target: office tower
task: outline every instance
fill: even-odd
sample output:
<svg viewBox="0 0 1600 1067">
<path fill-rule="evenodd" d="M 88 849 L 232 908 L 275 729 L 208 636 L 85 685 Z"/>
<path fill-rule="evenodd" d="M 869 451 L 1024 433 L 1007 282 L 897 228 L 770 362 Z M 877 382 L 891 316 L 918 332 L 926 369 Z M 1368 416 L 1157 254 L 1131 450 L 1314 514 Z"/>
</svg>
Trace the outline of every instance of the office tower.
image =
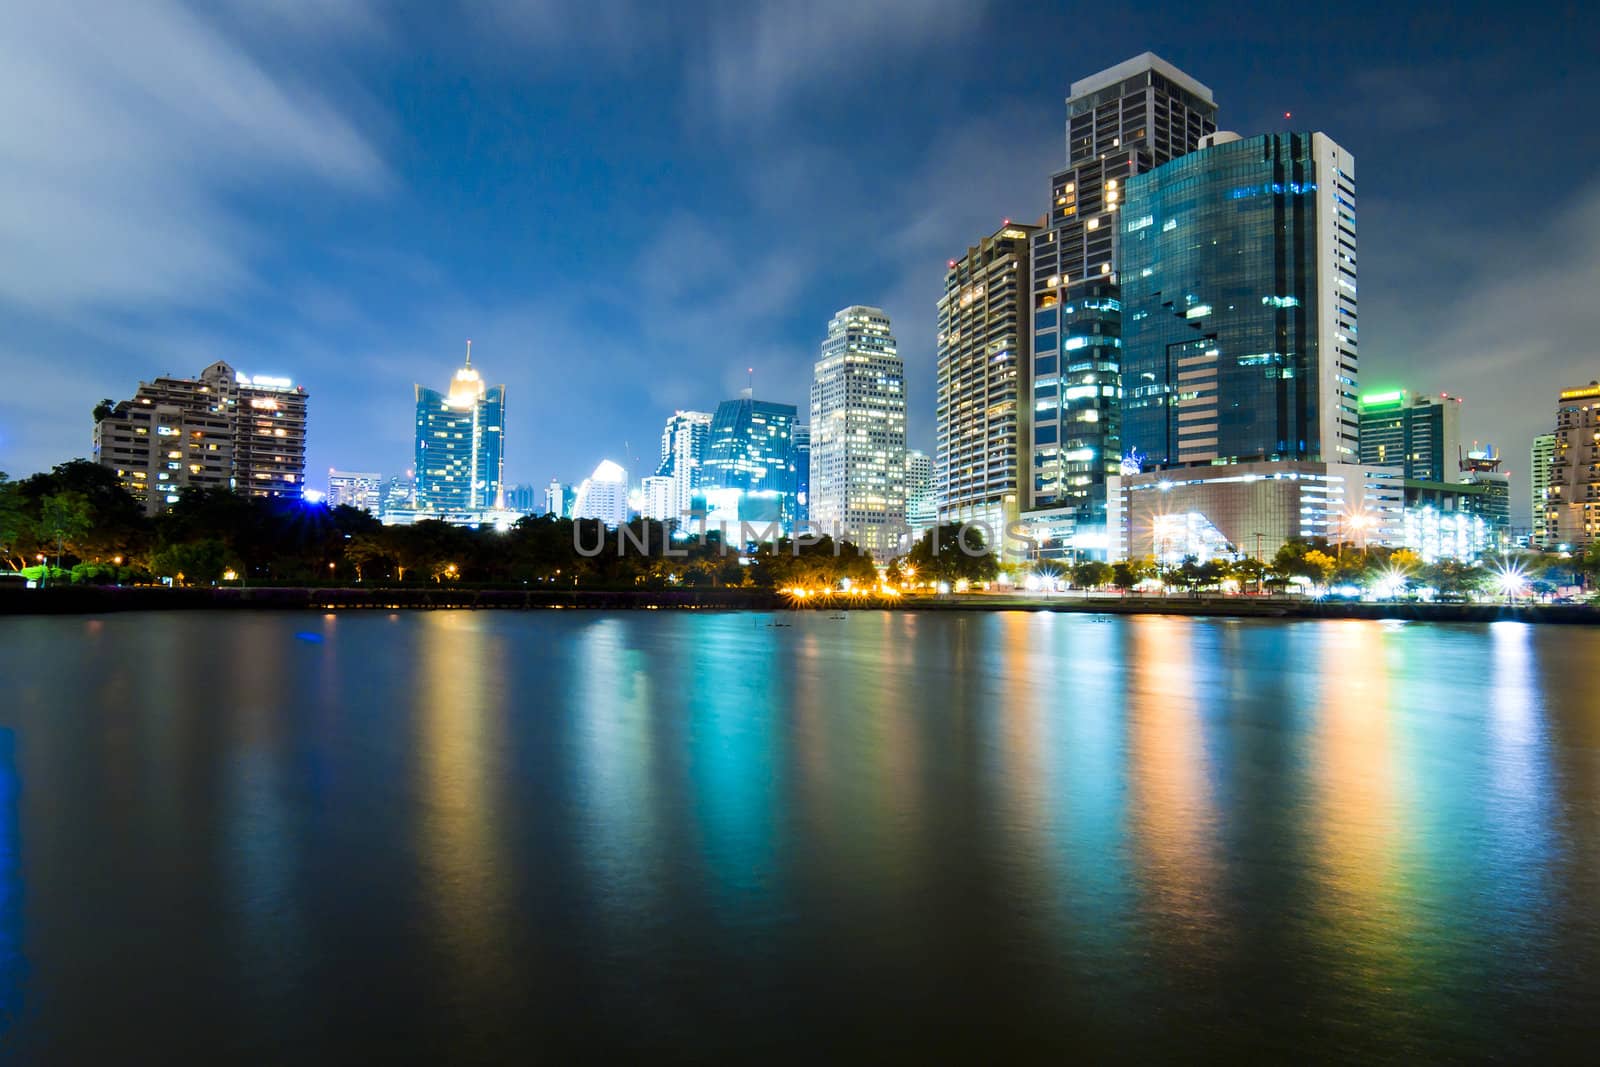
<svg viewBox="0 0 1600 1067">
<path fill-rule="evenodd" d="M 164 376 L 140 384 L 134 398 L 97 411 L 93 447 L 96 462 L 115 471 L 119 482 L 153 515 L 176 502 L 183 487 L 228 488 L 258 496 L 298 498 L 303 497 L 307 391 L 286 378 L 244 375 L 218 360 L 192 379 Z"/>
<path fill-rule="evenodd" d="M 342 471 L 330 468 L 328 475 L 328 485 L 326 502 L 329 507 L 348 506 L 376 515 L 381 511 L 383 491 L 381 474 L 377 472 L 356 472 Z"/>
<path fill-rule="evenodd" d="M 1030 242 L 1040 225 L 1015 225 L 1008 222 L 948 265 L 943 296 L 938 303 L 935 493 L 938 523 L 978 523 L 990 545 L 1005 544 L 1002 532 L 1017 518 L 1028 490 L 1025 464 L 1031 432 L 1032 396 Z M 908 521 L 914 530 L 920 526 L 912 511 L 911 492 L 908 487 Z"/>
<path fill-rule="evenodd" d="M 703 486 L 703 466 L 713 415 L 703 412 L 678 410 L 668 419 L 661 439 L 661 455 L 656 474 L 673 480 L 671 516 L 685 523 L 693 505 L 693 497 Z"/>
<path fill-rule="evenodd" d="M 850 306 L 833 316 L 815 368 L 811 394 L 811 521 L 820 533 L 843 538 L 884 558 L 899 550 L 905 523 L 905 417 L 904 370 L 886 313 L 875 307 Z"/>
<path fill-rule="evenodd" d="M 927 453 L 913 449 L 906 449 L 906 522 L 913 538 L 920 537 L 923 532 L 940 522 L 964 522 L 969 520 L 957 518 L 946 519 L 939 514 L 934 460 Z M 999 530 L 984 530 L 986 542 L 991 544 L 1002 534 Z"/>
<path fill-rule="evenodd" d="M 792 440 L 794 459 L 795 481 L 795 524 L 806 523 L 809 519 L 810 481 L 810 427 L 808 423 L 797 423 L 792 430 Z"/>
<path fill-rule="evenodd" d="M 1530 485 L 1533 548 L 1546 548 L 1549 544 L 1547 515 L 1548 495 L 1550 484 L 1551 467 L 1556 449 L 1556 436 L 1552 431 L 1534 436 L 1531 452 Z"/>
<path fill-rule="evenodd" d="M 383 490 L 382 513 L 386 515 L 415 509 L 415 480 L 414 471 L 409 470 L 402 474 L 397 474 L 388 479 Z"/>
<path fill-rule="evenodd" d="M 1406 479 L 1440 482 L 1453 480 L 1461 443 L 1459 428 L 1462 400 L 1447 394 L 1412 396 L 1402 390 L 1365 394 L 1360 401 L 1360 457 L 1363 464 L 1391 466 L 1401 468 Z"/>
<path fill-rule="evenodd" d="M 574 492 L 572 488 L 562 483 L 557 479 L 552 479 L 545 491 L 545 514 L 558 518 L 571 518 L 571 508 Z"/>
<path fill-rule="evenodd" d="M 505 385 L 487 387 L 471 363 L 471 345 L 468 341 L 465 366 L 457 371 L 446 394 L 415 384 L 416 410 L 415 464 L 416 472 L 416 507 L 421 510 L 441 512 L 479 511 L 503 507 L 503 434 Z"/>
<path fill-rule="evenodd" d="M 1033 237 L 1032 295 L 1033 319 L 1033 438 L 1030 450 L 1031 507 L 1072 510 L 1080 523 L 1090 527 L 1104 526 L 1106 478 L 1119 472 L 1122 457 L 1119 220 L 1127 180 L 1196 149 L 1202 137 L 1215 131 L 1217 109 L 1210 89 L 1155 55 L 1147 53 L 1073 84 L 1068 105 L 1066 168 L 1052 176 L 1049 227 Z"/>
<path fill-rule="evenodd" d="M 795 405 L 755 400 L 747 388 L 738 399 L 722 402 L 713 416 L 706 441 L 701 483 L 709 501 L 714 494 L 721 503 L 714 509 L 732 513 L 740 521 L 781 524 L 790 529 L 795 521 L 795 476 L 792 431 L 798 417 Z"/>
<path fill-rule="evenodd" d="M 673 478 L 659 475 L 643 477 L 641 484 L 640 513 L 644 518 L 665 522 L 671 520 L 679 520 L 687 527 L 687 521 L 678 510 L 676 504 L 676 486 Z"/>
<path fill-rule="evenodd" d="M 629 521 L 628 482 L 626 471 L 613 461 L 604 460 L 597 467 L 591 476 L 580 484 L 572 509 L 572 517 L 576 519 L 589 518 L 602 520 L 609 528 L 625 524 Z"/>
<path fill-rule="evenodd" d="M 1245 138 L 1219 133 L 1198 150 L 1128 179 L 1122 219 L 1122 447 L 1146 467 L 1284 459 L 1353 464 L 1358 458 L 1354 165 L 1351 156 L 1322 133 L 1281 133 Z"/>
<path fill-rule="evenodd" d="M 1559 397 L 1545 513 L 1546 535 L 1553 547 L 1566 546 L 1574 550 L 1586 549 L 1600 534 L 1600 381 L 1592 381 L 1589 385 L 1561 391 Z"/>
</svg>

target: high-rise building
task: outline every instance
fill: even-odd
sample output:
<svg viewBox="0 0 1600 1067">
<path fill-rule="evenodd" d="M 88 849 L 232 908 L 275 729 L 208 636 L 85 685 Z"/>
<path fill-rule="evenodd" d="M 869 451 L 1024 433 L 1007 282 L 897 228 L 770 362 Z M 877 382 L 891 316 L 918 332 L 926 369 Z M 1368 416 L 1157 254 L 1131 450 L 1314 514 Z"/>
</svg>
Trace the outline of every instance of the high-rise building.
<svg viewBox="0 0 1600 1067">
<path fill-rule="evenodd" d="M 793 429 L 798 417 L 795 405 L 756 400 L 747 388 L 738 399 L 722 402 L 713 416 L 706 441 L 702 485 L 708 494 L 718 490 L 719 500 L 728 501 L 730 492 L 739 494 L 731 508 L 741 521 L 766 523 L 777 522 L 790 529 L 795 521 L 796 492 Z"/>
<path fill-rule="evenodd" d="M 1564 390 L 1559 395 L 1545 514 L 1546 536 L 1552 546 L 1566 545 L 1574 549 L 1585 549 L 1600 537 L 1600 381 L 1593 381 L 1586 386 Z"/>
<path fill-rule="evenodd" d="M 1126 183 L 1133 177 L 1194 150 L 1203 137 L 1215 131 L 1217 108 L 1209 88 L 1155 55 L 1148 52 L 1071 85 L 1068 107 L 1066 168 L 1052 176 L 1049 226 L 1034 236 L 1031 276 L 1033 319 L 1033 419 L 1030 472 L 1032 508 L 1069 509 L 1085 527 L 1105 527 L 1106 478 L 1121 470 L 1121 388 L 1120 218 Z"/>
<path fill-rule="evenodd" d="M 599 519 L 611 528 L 628 523 L 630 511 L 628 500 L 628 478 L 625 470 L 613 461 L 604 460 L 597 467 L 591 476 L 580 484 L 572 509 L 572 517 L 576 519 L 588 518 Z"/>
<path fill-rule="evenodd" d="M 703 487 L 703 466 L 713 418 L 710 413 L 678 410 L 668 419 L 661 438 L 661 455 L 656 474 L 673 479 L 671 517 L 686 523 L 693 504 L 693 496 Z"/>
<path fill-rule="evenodd" d="M 939 514 L 934 460 L 926 452 L 914 449 L 906 449 L 906 522 L 912 538 L 919 538 L 924 532 L 940 522 L 963 522 L 968 520 L 955 518 L 945 519 Z M 985 536 L 992 544 L 994 538 L 1002 536 L 999 530 L 988 530 Z"/>
<path fill-rule="evenodd" d="M 1532 545 L 1537 548 L 1544 548 L 1550 545 L 1547 517 L 1551 469 L 1556 449 L 1556 435 L 1552 431 L 1534 436 L 1532 444 L 1530 470 L 1530 485 L 1532 528 Z"/>
<path fill-rule="evenodd" d="M 469 512 L 503 508 L 503 454 L 505 385 L 487 387 L 471 363 L 471 346 L 468 342 L 465 366 L 456 372 L 447 393 L 416 385 L 416 434 L 415 439 L 416 505 L 419 510 L 445 512 Z"/>
<path fill-rule="evenodd" d="M 1122 445 L 1128 458 L 1148 467 L 1264 460 L 1358 461 L 1359 447 L 1354 175 L 1353 158 L 1322 133 L 1278 133 L 1247 138 L 1218 133 L 1195 151 L 1128 179 L 1122 223 Z"/>
<path fill-rule="evenodd" d="M 669 476 L 653 475 L 644 477 L 641 483 L 640 514 L 645 518 L 663 522 L 678 520 L 687 526 L 688 522 L 678 509 L 676 503 L 677 498 L 675 480 Z"/>
<path fill-rule="evenodd" d="M 1411 395 L 1402 390 L 1365 394 L 1360 401 L 1360 455 L 1362 463 L 1400 467 L 1406 479 L 1438 482 L 1454 480 L 1461 442 L 1460 428 L 1461 398 L 1447 395 Z"/>
<path fill-rule="evenodd" d="M 1028 491 L 1026 464 L 1032 424 L 1032 374 L 1030 242 L 1042 226 L 1006 224 L 948 265 L 944 294 L 938 305 L 935 491 L 938 523 L 978 523 L 990 544 L 1011 544 L 1002 534 L 1018 517 Z M 914 530 L 920 527 L 911 510 L 908 489 L 908 520 Z"/>
<path fill-rule="evenodd" d="M 571 518 L 574 499 L 574 491 L 572 487 L 562 483 L 557 479 L 552 479 L 545 491 L 545 514 L 558 518 Z"/>
<path fill-rule="evenodd" d="M 382 478 L 379 472 L 350 472 L 329 468 L 326 502 L 329 507 L 348 506 L 360 509 L 377 516 L 382 506 Z"/>
<path fill-rule="evenodd" d="M 118 480 L 152 515 L 176 502 L 183 487 L 228 488 L 258 496 L 301 498 L 304 492 L 307 392 L 287 378 L 243 375 L 219 360 L 190 380 L 165 376 L 141 383 L 134 398 L 96 412 L 94 451 L 96 462 L 116 472 Z"/>
<path fill-rule="evenodd" d="M 792 430 L 795 476 L 795 521 L 797 525 L 805 523 L 809 520 L 810 480 L 810 427 L 808 423 L 797 423 Z"/>
<path fill-rule="evenodd" d="M 843 538 L 882 557 L 899 549 L 905 525 L 905 417 L 904 368 L 885 311 L 860 305 L 844 308 L 831 319 L 814 372 L 810 406 L 811 446 L 811 523 L 822 533 Z"/>
<path fill-rule="evenodd" d="M 402 474 L 394 475 L 385 482 L 381 511 L 385 515 L 415 510 L 415 471 L 409 470 Z"/>
</svg>

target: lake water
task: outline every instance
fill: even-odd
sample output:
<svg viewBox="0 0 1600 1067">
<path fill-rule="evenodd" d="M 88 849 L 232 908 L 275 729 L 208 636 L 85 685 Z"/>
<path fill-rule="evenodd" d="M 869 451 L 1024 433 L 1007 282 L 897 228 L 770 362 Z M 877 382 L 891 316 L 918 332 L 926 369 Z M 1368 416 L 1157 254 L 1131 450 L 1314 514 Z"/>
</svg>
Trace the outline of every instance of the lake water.
<svg viewBox="0 0 1600 1067">
<path fill-rule="evenodd" d="M 210 1061 L 559 1060 L 621 1052 L 667 1059 L 843 1056 L 995 1062 L 1049 1054 L 1298 1060 L 1571 1057 L 1592 1052 L 1600 976 L 1600 630 L 1577 627 L 958 613 L 557 613 L 190 614 L 0 619 L 0 1058 L 57 1062 Z"/>
</svg>

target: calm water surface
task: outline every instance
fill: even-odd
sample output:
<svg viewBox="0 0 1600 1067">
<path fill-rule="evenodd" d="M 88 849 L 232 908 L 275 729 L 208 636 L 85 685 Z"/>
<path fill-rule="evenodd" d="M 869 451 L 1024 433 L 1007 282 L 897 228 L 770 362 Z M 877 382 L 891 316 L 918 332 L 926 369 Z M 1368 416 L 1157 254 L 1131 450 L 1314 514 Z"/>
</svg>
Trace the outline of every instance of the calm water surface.
<svg viewBox="0 0 1600 1067">
<path fill-rule="evenodd" d="M 160 614 L 0 621 L 0 1058 L 82 1064 L 152 1057 L 222 1061 L 559 1060 L 628 1051 L 658 1058 L 860 1056 L 997 1061 L 1063 1051 L 1122 1057 L 1411 1060 L 1578 1057 L 1593 1052 L 1600 973 L 1600 631 L 1573 627 L 1238 621 L 1025 614 L 436 613 Z"/>
</svg>

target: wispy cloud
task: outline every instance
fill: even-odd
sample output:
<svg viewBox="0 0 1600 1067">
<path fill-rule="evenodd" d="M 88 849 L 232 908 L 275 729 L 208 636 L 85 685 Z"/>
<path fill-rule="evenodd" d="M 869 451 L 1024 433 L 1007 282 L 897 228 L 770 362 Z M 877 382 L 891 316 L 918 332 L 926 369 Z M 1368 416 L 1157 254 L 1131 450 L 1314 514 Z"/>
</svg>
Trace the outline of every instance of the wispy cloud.
<svg viewBox="0 0 1600 1067">
<path fill-rule="evenodd" d="M 31 311 L 61 313 L 133 303 L 193 303 L 248 281 L 252 258 L 268 238 L 229 206 L 241 192 L 274 190 L 280 184 L 308 180 L 368 193 L 383 186 L 387 172 L 374 146 L 327 100 L 291 76 L 269 69 L 209 20 L 171 0 L 148 0 L 136 5 L 21 5 L 10 12 L 0 42 L 0 244 L 0 300 Z"/>
</svg>

